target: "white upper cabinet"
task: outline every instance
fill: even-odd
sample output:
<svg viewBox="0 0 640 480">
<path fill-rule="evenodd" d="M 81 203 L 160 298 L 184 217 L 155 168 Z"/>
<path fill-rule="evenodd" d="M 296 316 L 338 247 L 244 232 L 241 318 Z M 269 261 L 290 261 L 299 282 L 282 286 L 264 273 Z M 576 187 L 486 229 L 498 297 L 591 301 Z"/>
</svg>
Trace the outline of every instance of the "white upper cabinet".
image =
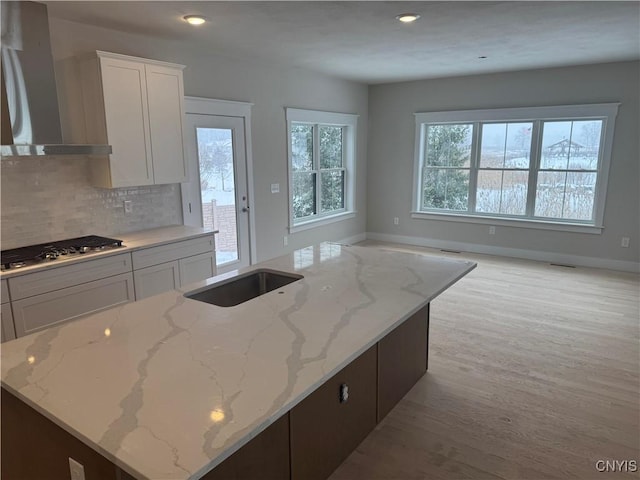
<svg viewBox="0 0 640 480">
<path fill-rule="evenodd" d="M 147 92 L 153 163 L 154 179 L 156 184 L 184 182 L 187 180 L 187 167 L 185 162 L 183 132 L 184 110 L 184 97 L 182 69 L 151 64 L 146 64 L 145 68 L 147 87 Z"/>
<path fill-rule="evenodd" d="M 147 90 L 145 75 L 145 65 L 138 62 L 108 58 L 100 58 L 100 64 L 106 133 L 105 143 L 113 145 L 109 163 L 110 177 L 104 177 L 99 186 L 114 187 L 121 187 L 154 184 L 151 140 L 148 111 Z"/>
<path fill-rule="evenodd" d="M 81 61 L 80 69 L 82 82 L 86 134 L 88 143 L 109 143 L 112 147 L 112 154 L 107 158 L 97 159 L 92 163 L 91 174 L 92 182 L 95 186 L 110 188 L 157 184 L 178 183 L 186 181 L 186 168 L 183 133 L 184 111 L 183 66 L 104 52 L 96 52 L 96 56 Z"/>
</svg>

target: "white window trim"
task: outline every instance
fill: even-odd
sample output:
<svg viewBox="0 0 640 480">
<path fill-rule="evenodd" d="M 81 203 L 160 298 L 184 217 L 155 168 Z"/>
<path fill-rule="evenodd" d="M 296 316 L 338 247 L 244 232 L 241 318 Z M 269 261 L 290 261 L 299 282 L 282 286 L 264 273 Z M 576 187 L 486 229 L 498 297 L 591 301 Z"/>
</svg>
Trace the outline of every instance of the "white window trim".
<svg viewBox="0 0 640 480">
<path fill-rule="evenodd" d="M 600 234 L 604 228 L 604 212 L 613 140 L 615 121 L 620 103 L 605 103 L 599 104 L 532 107 L 434 112 L 423 112 L 415 113 L 415 137 L 412 218 L 429 219 L 498 225 L 516 227 Z M 458 123 L 514 121 L 532 121 L 590 117 L 603 119 L 604 134 L 601 146 L 601 155 L 594 204 L 594 223 L 585 223 L 526 217 L 493 216 L 489 215 L 451 212 L 447 211 L 439 212 L 421 210 L 421 166 L 424 153 L 424 140 L 425 131 L 424 124 L 435 123 Z"/>
<path fill-rule="evenodd" d="M 294 233 L 353 218 L 356 216 L 355 194 L 356 182 L 356 160 L 357 122 L 359 115 L 290 108 L 285 108 L 287 135 L 288 200 L 289 216 L 289 233 Z M 346 127 L 347 132 L 344 136 L 344 160 L 343 164 L 345 169 L 345 208 L 339 211 L 326 214 L 320 214 L 294 222 L 293 201 L 293 179 L 291 143 L 291 125 L 294 122 L 309 123 L 327 125 L 337 125 Z"/>
</svg>

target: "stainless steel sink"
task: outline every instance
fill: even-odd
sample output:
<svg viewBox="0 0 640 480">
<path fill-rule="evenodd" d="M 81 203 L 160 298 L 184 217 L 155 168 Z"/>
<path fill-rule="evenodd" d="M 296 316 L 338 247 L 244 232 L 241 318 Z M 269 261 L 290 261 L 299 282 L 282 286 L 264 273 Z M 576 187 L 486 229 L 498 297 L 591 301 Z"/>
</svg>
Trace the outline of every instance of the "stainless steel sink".
<svg viewBox="0 0 640 480">
<path fill-rule="evenodd" d="M 240 304 L 264 294 L 282 287 L 303 278 L 303 276 L 289 273 L 265 269 L 259 269 L 207 287 L 190 292 L 185 293 L 184 297 L 223 307 L 230 307 Z"/>
</svg>

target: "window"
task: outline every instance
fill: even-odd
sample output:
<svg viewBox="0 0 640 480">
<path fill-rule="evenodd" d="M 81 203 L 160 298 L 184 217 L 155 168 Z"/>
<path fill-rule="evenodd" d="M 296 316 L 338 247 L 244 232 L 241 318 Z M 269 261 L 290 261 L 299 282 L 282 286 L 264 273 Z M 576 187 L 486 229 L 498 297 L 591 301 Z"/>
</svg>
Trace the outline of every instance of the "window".
<svg viewBox="0 0 640 480">
<path fill-rule="evenodd" d="M 289 174 L 290 232 L 298 231 L 354 216 L 355 162 L 356 115 L 333 113 L 286 108 L 288 132 Z"/>
<path fill-rule="evenodd" d="M 592 232 L 601 232 L 614 124 L 618 104 L 588 105 L 426 113 L 416 113 L 416 149 L 413 217 L 461 220 L 479 223 L 494 223 L 510 225 Z"/>
</svg>

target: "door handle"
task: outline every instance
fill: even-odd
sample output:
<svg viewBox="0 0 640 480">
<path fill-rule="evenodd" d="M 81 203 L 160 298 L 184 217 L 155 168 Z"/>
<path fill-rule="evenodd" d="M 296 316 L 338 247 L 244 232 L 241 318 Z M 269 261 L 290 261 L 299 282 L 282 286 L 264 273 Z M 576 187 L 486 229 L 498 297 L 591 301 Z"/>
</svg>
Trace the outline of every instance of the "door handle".
<svg viewBox="0 0 640 480">
<path fill-rule="evenodd" d="M 243 207 L 241 210 L 241 211 L 246 213 L 247 212 L 249 211 L 249 207 Z"/>
</svg>

